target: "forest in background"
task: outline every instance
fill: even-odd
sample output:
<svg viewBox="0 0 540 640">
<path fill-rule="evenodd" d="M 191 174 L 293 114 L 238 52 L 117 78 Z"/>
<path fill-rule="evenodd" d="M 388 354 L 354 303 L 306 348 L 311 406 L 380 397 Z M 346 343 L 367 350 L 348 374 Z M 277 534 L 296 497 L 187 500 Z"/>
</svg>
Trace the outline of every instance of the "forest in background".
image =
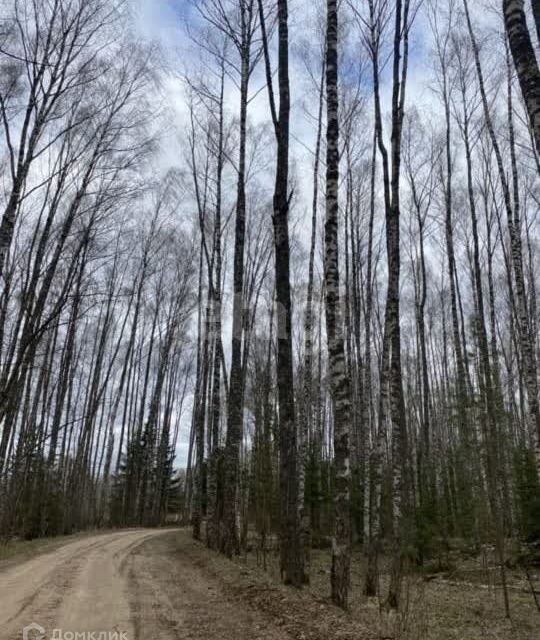
<svg viewBox="0 0 540 640">
<path fill-rule="evenodd" d="M 278 547 L 282 581 L 299 587 L 310 580 L 310 549 L 331 546 L 331 599 L 348 608 L 352 547 L 362 548 L 367 558 L 365 595 L 378 594 L 381 555 L 391 558 L 386 603 L 398 608 L 404 572 L 442 557 L 454 546 L 473 554 L 492 546 L 504 586 L 509 549 L 520 543 L 519 562 L 527 567 L 540 558 L 540 414 L 538 388 L 538 282 L 540 191 L 540 8 L 535 0 L 329 0 L 306 8 L 300 0 L 207 0 L 179 3 L 180 54 L 165 55 L 162 47 L 139 36 L 134 4 L 105 0 L 1 0 L 0 5 L 0 537 L 35 538 L 95 527 L 163 524 L 174 515 L 193 526 L 193 536 L 231 557 L 254 543 L 263 555 Z M 428 104 L 416 104 L 408 90 L 420 78 L 430 94 Z M 164 162 L 163 146 L 173 139 L 174 162 Z"/>
</svg>

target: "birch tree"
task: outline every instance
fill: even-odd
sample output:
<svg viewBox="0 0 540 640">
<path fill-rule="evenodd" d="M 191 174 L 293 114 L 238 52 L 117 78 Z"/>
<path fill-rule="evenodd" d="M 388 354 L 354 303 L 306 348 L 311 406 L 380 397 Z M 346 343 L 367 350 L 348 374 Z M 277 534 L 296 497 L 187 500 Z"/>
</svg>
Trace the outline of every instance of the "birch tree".
<svg viewBox="0 0 540 640">
<path fill-rule="evenodd" d="M 350 456 L 351 390 L 346 364 L 340 312 L 338 236 L 339 143 L 338 84 L 338 9 L 336 0 L 327 0 L 326 64 L 327 129 L 326 134 L 326 208 L 325 231 L 325 288 L 326 324 L 329 359 L 329 372 L 332 382 L 334 421 L 335 509 L 335 530 L 332 542 L 332 601 L 346 610 L 348 606 L 348 595 L 350 583 L 351 529 L 350 496 Z"/>
</svg>

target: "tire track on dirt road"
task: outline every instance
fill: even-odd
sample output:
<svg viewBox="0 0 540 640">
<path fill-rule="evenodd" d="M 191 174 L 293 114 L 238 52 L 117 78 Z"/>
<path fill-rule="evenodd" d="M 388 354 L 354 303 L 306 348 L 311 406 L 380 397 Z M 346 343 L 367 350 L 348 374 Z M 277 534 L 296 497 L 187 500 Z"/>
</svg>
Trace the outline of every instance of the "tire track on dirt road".
<svg viewBox="0 0 540 640">
<path fill-rule="evenodd" d="M 162 535 L 168 530 L 139 529 L 92 536 L 66 545 L 55 551 L 43 554 L 0 571 L 0 639 L 11 640 L 22 638 L 24 627 L 34 623 L 45 629 L 45 638 L 51 637 L 55 628 L 71 633 L 92 632 L 125 632 L 128 640 L 132 640 L 134 633 L 125 577 L 121 569 L 126 557 L 139 544 L 151 537 Z"/>
</svg>

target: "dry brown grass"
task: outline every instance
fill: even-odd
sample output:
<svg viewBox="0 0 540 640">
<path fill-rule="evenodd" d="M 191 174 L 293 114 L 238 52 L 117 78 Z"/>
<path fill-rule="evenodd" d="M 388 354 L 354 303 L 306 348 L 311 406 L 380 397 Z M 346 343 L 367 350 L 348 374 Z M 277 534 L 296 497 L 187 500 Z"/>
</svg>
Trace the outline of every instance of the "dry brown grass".
<svg viewBox="0 0 540 640">
<path fill-rule="evenodd" d="M 361 629 L 369 629 L 371 636 L 383 640 L 540 640 L 540 614 L 537 610 L 524 572 L 520 569 L 507 569 L 511 619 L 506 619 L 499 570 L 488 560 L 453 556 L 454 569 L 446 573 L 432 574 L 410 573 L 404 578 L 401 609 L 398 613 L 386 611 L 382 599 L 367 600 L 362 594 L 365 571 L 365 557 L 357 551 L 353 554 L 350 620 Z M 330 554 L 328 550 L 313 550 L 311 560 L 311 584 L 306 589 L 317 601 L 328 603 L 330 594 Z M 279 582 L 278 554 L 275 549 L 267 555 L 267 576 L 275 583 Z M 262 561 L 253 550 L 238 560 L 252 570 L 261 571 Z M 387 586 L 386 563 L 383 558 L 379 592 L 384 596 Z M 536 588 L 540 590 L 540 574 L 534 574 Z"/>
</svg>

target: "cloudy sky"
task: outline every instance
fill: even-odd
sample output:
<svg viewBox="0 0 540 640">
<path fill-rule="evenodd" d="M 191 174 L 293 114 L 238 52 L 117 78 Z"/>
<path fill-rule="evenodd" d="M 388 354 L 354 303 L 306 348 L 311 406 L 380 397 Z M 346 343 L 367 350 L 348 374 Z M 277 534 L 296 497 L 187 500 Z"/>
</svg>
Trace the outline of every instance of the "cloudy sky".
<svg viewBox="0 0 540 640">
<path fill-rule="evenodd" d="M 183 84 L 179 76 L 190 70 L 201 71 L 200 54 L 186 33 L 186 27 L 195 28 L 203 22 L 195 6 L 196 0 L 132 0 L 138 29 L 145 39 L 159 43 L 171 73 L 164 78 L 165 102 L 173 109 L 177 125 L 181 131 L 183 122 L 186 115 Z M 291 125 L 292 136 L 291 149 L 294 162 L 309 161 L 314 144 L 314 123 L 306 114 L 306 110 L 314 114 L 316 110 L 316 94 L 313 90 L 313 83 L 306 70 L 305 56 L 299 52 L 307 50 L 314 54 L 317 50 L 319 37 L 315 26 L 324 14 L 324 3 L 320 0 L 289 0 L 289 20 L 291 55 L 291 102 L 292 106 Z M 408 103 L 420 109 L 435 109 L 437 101 L 429 87 L 433 67 L 432 56 L 432 37 L 425 11 L 420 11 L 417 17 L 411 37 L 409 73 L 407 91 Z M 249 117 L 252 122 L 268 122 L 269 116 L 266 91 L 261 90 L 264 84 L 263 68 L 260 64 L 251 82 L 251 92 L 258 94 L 250 105 Z M 347 43 L 347 56 L 351 64 L 364 63 L 364 82 L 369 82 L 370 69 L 365 51 L 359 41 L 356 27 L 351 20 L 348 25 L 343 11 L 343 32 L 348 32 Z M 227 94 L 230 109 L 233 113 L 239 97 L 230 82 Z M 178 156 L 171 147 L 166 147 L 164 161 L 174 162 L 173 158 Z M 314 71 L 318 69 L 319 61 L 312 55 L 307 54 L 308 63 Z M 383 81 L 383 99 L 389 97 L 390 85 Z M 485 20 L 489 13 L 477 13 L 480 19 Z M 371 111 L 371 103 L 367 94 L 367 109 Z M 473 7 L 484 1 L 474 0 Z"/>
<path fill-rule="evenodd" d="M 144 40 L 159 44 L 166 69 L 162 75 L 162 101 L 171 120 L 161 139 L 161 151 L 158 160 L 164 170 L 182 161 L 182 133 L 188 125 L 185 86 L 182 75 L 204 71 L 200 52 L 187 34 L 188 29 L 196 31 L 201 24 L 201 17 L 194 4 L 198 0 L 131 0 L 134 8 L 136 27 Z M 324 15 L 322 0 L 290 0 L 289 9 L 291 106 L 291 159 L 299 193 L 295 208 L 301 225 L 308 225 L 315 126 L 312 116 L 317 112 L 317 94 L 307 68 L 311 67 L 317 78 L 320 61 L 317 56 L 320 46 L 316 26 Z M 413 106 L 424 114 L 424 118 L 434 121 L 440 120 L 442 115 L 437 97 L 433 90 L 434 65 L 433 52 L 433 38 L 427 11 L 430 1 L 425 0 L 423 10 L 418 13 L 410 39 L 410 56 L 407 92 L 407 109 Z M 370 68 L 366 53 L 359 41 L 356 28 L 351 20 L 348 24 L 342 11 L 342 23 L 344 39 L 342 73 L 349 69 L 352 74 L 357 74 L 359 66 L 364 65 L 363 77 L 366 119 L 370 117 L 372 99 L 369 91 Z M 249 121 L 255 124 L 269 122 L 269 113 L 263 68 L 260 64 L 251 81 L 251 94 L 253 98 L 249 106 Z M 494 0 L 472 0 L 471 5 L 475 23 L 496 27 L 499 19 L 497 12 L 492 9 Z M 190 416 L 190 408 L 187 402 L 177 454 L 177 464 L 184 466 L 187 456 Z M 238 93 L 233 83 L 228 81 L 226 93 L 226 108 L 231 113 L 237 113 Z M 387 78 L 383 76 L 382 97 L 384 105 L 389 103 L 390 85 Z M 226 324 L 224 330 L 224 344 L 229 342 Z M 309 237 L 309 232 L 299 236 Z"/>
</svg>

